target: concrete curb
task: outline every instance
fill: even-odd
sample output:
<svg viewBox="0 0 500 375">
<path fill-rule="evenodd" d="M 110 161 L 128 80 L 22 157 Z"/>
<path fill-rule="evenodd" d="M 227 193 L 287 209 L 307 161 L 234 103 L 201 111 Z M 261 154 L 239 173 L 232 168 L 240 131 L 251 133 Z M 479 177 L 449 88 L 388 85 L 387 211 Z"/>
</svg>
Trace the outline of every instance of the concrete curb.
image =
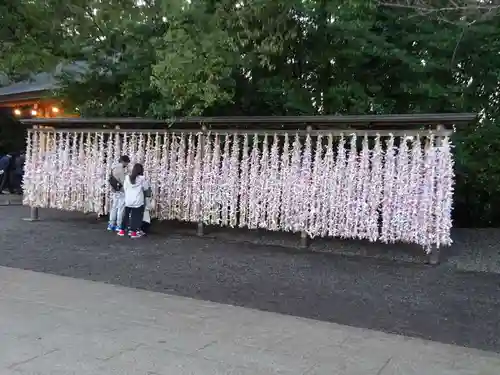
<svg viewBox="0 0 500 375">
<path fill-rule="evenodd" d="M 23 199 L 23 197 L 19 195 L 2 194 L 4 195 L 0 195 L 0 206 L 17 206 L 22 205 Z"/>
<path fill-rule="evenodd" d="M 5 202 L 0 202 L 0 206 L 21 206 L 23 205 L 22 202 L 17 202 L 7 201 Z"/>
</svg>

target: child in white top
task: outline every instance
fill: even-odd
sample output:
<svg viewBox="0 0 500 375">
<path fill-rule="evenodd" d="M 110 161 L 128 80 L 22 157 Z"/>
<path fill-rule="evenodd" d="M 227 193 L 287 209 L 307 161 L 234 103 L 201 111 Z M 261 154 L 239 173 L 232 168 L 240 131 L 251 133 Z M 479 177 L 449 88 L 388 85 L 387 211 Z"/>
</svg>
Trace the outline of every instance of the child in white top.
<svg viewBox="0 0 500 375">
<path fill-rule="evenodd" d="M 144 169 L 142 164 L 135 164 L 130 175 L 126 176 L 124 181 L 125 205 L 125 210 L 122 223 L 118 235 L 124 237 L 130 222 L 130 238 L 139 238 L 143 235 L 140 231 L 142 223 L 145 207 L 145 199 L 151 195 L 151 190 L 149 185 L 144 176 Z"/>
</svg>

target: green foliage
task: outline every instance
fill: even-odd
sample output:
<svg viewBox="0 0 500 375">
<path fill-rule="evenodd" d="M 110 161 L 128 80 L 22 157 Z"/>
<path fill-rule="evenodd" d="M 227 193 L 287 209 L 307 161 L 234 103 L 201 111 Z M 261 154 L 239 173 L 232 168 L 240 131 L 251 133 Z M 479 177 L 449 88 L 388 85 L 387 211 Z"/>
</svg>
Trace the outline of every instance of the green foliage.
<svg viewBox="0 0 500 375">
<path fill-rule="evenodd" d="M 186 11 L 170 23 L 167 31 L 158 43 L 158 47 L 156 51 L 157 62 L 153 66 L 153 72 L 151 82 L 165 100 L 164 105 L 154 107 L 153 111 L 160 116 L 166 113 L 194 115 L 201 115 L 205 109 L 230 102 L 234 94 L 234 82 L 232 78 L 233 69 L 238 65 L 239 58 L 233 40 L 227 31 L 220 28 L 219 19 L 194 7 L 192 12 Z M 196 18 L 198 22 L 195 28 L 186 27 L 192 18 Z"/>
<path fill-rule="evenodd" d="M 457 131 L 456 144 L 457 166 L 456 223 L 462 225 L 500 225 L 500 216 L 497 212 L 500 181 L 500 102 L 500 38 L 499 17 L 491 16 L 478 22 L 465 22 L 456 14 L 447 19 L 415 13 L 410 9 L 382 6 L 378 2 L 362 0 L 190 0 L 137 1 L 129 0 L 20 0 L 16 2 L 0 0 L 0 69 L 13 77 L 38 70 L 46 70 L 60 61 L 86 61 L 89 69 L 77 80 L 71 75 L 65 79 L 61 94 L 66 97 L 68 106 L 87 116 L 152 116 L 160 118 L 188 115 L 211 115 L 375 114 L 433 112 L 475 112 L 483 114 L 484 120 Z"/>
<path fill-rule="evenodd" d="M 455 138 L 456 148 L 456 177 L 457 181 L 455 199 L 455 221 L 460 225 L 497 226 L 500 222 L 500 212 L 498 208 L 500 204 L 500 165 L 499 161 L 500 151 L 500 128 L 497 123 L 488 120 L 480 124 L 473 124 L 467 128 L 460 130 Z"/>
</svg>

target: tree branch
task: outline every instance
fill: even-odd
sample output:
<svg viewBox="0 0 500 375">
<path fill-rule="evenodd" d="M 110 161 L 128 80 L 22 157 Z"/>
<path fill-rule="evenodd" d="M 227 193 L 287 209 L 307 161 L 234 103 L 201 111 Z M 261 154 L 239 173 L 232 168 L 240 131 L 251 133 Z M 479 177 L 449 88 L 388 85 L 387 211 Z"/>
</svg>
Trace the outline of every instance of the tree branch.
<svg viewBox="0 0 500 375">
<path fill-rule="evenodd" d="M 434 6 L 435 2 L 431 0 L 409 0 L 405 1 L 397 0 L 392 1 L 377 1 L 377 5 L 385 7 L 405 9 L 417 12 L 420 16 L 437 15 L 439 19 L 450 23 L 465 23 L 463 22 L 454 22 L 443 15 L 448 14 L 454 14 L 459 13 L 461 20 L 470 25 L 479 21 L 482 21 L 500 14 L 500 0 L 485 2 L 478 0 L 450 0 L 443 6 Z"/>
</svg>

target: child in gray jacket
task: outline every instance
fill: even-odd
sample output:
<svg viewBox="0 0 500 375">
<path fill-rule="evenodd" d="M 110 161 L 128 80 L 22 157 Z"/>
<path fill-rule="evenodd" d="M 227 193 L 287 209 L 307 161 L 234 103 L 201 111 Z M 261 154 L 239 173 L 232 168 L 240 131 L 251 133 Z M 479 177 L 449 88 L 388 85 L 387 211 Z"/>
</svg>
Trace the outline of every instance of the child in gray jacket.
<svg viewBox="0 0 500 375">
<path fill-rule="evenodd" d="M 109 221 L 107 229 L 110 231 L 117 231 L 121 223 L 122 223 L 125 206 L 125 197 L 123 187 L 124 182 L 130 160 L 130 158 L 126 155 L 122 155 L 118 162 L 112 166 L 109 182 L 112 190 L 111 201 L 111 207 L 109 215 Z"/>
</svg>

